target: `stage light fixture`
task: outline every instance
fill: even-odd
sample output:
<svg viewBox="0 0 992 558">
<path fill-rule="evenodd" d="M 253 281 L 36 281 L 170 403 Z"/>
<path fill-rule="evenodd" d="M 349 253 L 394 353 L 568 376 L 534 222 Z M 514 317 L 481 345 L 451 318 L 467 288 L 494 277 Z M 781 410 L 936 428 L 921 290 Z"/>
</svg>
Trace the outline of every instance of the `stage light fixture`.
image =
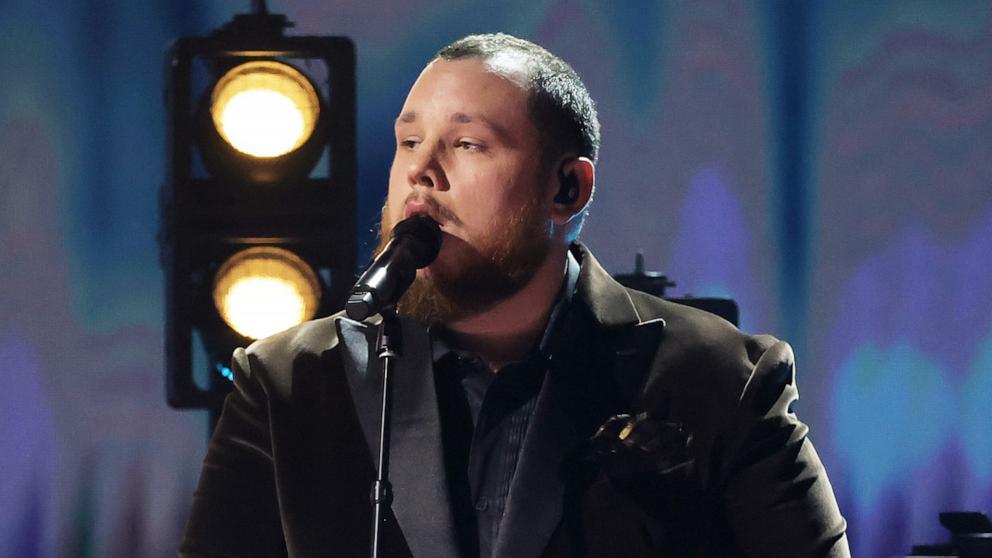
<svg viewBox="0 0 992 558">
<path fill-rule="evenodd" d="M 214 125 L 223 139 L 240 152 L 254 157 L 267 158 L 282 156 L 300 147 L 313 133 L 320 110 L 316 89 L 304 75 L 290 65 L 272 61 L 255 61 L 242 64 L 228 71 L 214 86 L 211 97 L 210 110 Z"/>
<path fill-rule="evenodd" d="M 352 41 L 343 37 L 289 36 L 284 30 L 292 25 L 285 16 L 268 13 L 264 1 L 254 0 L 251 14 L 241 14 L 208 36 L 179 38 L 167 54 L 168 176 L 161 189 L 161 258 L 166 277 L 166 381 L 168 402 L 176 408 L 207 408 L 215 418 L 231 385 L 228 364 L 234 349 L 312 318 L 323 316 L 342 306 L 354 279 L 357 258 L 355 122 L 355 55 Z M 207 363 L 195 363 L 208 372 L 208 384 L 195 380 L 193 354 L 205 354 Z"/>
<path fill-rule="evenodd" d="M 306 262 L 288 250 L 269 247 L 253 247 L 234 254 L 220 268 L 215 275 L 213 291 L 214 304 L 224 321 L 242 336 L 253 339 L 263 338 L 313 318 L 319 306 L 321 291 L 317 275 Z"/>
<path fill-rule="evenodd" d="M 330 106 L 313 80 L 283 57 L 258 58 L 252 57 L 242 61 L 214 61 L 215 72 L 219 74 L 208 93 L 203 95 L 196 108 L 194 136 L 207 171 L 234 189 L 255 185 L 269 185 L 298 181 L 309 175 L 323 153 L 328 135 L 332 137 L 334 114 L 341 109 Z"/>
</svg>

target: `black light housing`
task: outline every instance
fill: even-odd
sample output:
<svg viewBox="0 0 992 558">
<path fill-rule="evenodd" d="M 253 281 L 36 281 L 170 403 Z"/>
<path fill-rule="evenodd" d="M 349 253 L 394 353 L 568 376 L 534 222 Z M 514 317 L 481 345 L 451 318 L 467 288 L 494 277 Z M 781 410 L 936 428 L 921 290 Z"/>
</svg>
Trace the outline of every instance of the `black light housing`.
<svg viewBox="0 0 992 558">
<path fill-rule="evenodd" d="M 254 13 L 239 15 L 209 36 L 179 38 L 167 54 L 168 177 L 161 191 L 161 258 L 166 277 L 166 374 L 168 403 L 176 408 L 207 408 L 217 411 L 230 388 L 228 364 L 232 351 L 291 322 L 326 315 L 343 305 L 354 279 L 356 256 L 355 56 L 352 41 L 343 37 L 287 36 L 283 31 L 292 25 L 285 16 L 268 13 L 263 2 L 256 1 Z M 220 97 L 229 102 L 245 91 L 241 115 L 258 116 L 255 103 L 273 101 L 282 114 L 257 122 L 232 120 L 231 129 L 218 129 L 213 103 Z M 242 124 L 264 144 L 288 125 L 309 131 L 309 135 L 275 146 L 263 145 L 253 153 L 230 138 L 243 133 Z M 208 360 L 206 385 L 194 381 L 194 338 L 200 338 Z M 217 91 L 235 81 L 234 93 Z"/>
</svg>

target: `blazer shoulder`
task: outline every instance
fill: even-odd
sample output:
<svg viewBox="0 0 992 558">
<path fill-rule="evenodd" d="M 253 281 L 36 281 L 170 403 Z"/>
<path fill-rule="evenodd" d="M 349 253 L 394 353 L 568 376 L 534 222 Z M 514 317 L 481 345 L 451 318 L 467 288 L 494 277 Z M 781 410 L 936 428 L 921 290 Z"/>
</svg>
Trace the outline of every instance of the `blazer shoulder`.
<svg viewBox="0 0 992 558">
<path fill-rule="evenodd" d="M 297 355 L 303 353 L 320 353 L 337 345 L 338 337 L 335 321 L 341 317 L 342 313 L 337 313 L 330 316 L 304 322 L 280 332 L 254 342 L 246 348 L 246 353 L 260 356 Z"/>
<path fill-rule="evenodd" d="M 335 350 L 340 345 L 335 321 L 340 317 L 340 313 L 326 317 L 308 321 L 268 337 L 255 341 L 246 348 L 235 349 L 233 359 L 237 374 L 242 373 L 267 385 L 287 388 L 292 379 L 293 374 L 303 370 L 319 367 L 325 353 Z"/>
<path fill-rule="evenodd" d="M 788 345 L 769 335 L 750 335 L 741 331 L 727 320 L 709 312 L 628 289 L 629 294 L 642 320 L 663 319 L 665 326 L 646 387 L 651 390 L 691 391 L 708 399 L 721 400 L 727 404 L 736 403 L 748 382 L 757 364 L 771 347 L 779 345 L 788 349 Z M 791 358 L 791 350 L 774 351 L 784 358 Z"/>
</svg>

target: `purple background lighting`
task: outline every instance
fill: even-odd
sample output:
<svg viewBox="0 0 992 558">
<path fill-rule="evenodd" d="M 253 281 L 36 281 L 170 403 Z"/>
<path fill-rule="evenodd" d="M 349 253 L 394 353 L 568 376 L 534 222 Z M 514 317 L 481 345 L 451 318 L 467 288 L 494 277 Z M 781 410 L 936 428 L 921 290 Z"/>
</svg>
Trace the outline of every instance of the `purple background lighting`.
<svg viewBox="0 0 992 558">
<path fill-rule="evenodd" d="M 482 3 L 473 1 L 273 0 L 269 8 L 298 23 L 292 33 L 350 35 L 358 54 L 359 210 L 362 258 L 370 253 L 394 143 L 391 125 L 409 86 L 436 48 L 466 33 L 501 30 L 536 40 L 572 63 L 597 99 L 604 131 L 599 184 L 583 238 L 612 273 L 629 272 L 636 252 L 679 284 L 673 294 L 734 297 L 740 304 L 744 328 L 784 337 L 796 346 L 802 401 L 796 406 L 832 476 L 856 556 L 903 556 L 913 543 L 942 541 L 937 512 L 949 509 L 992 510 L 992 36 L 992 7 L 986 2 L 753 2 L 718 0 L 605 3 L 577 0 Z M 4 0 L 0 10 L 0 438 L 0 556 L 174 556 L 205 448 L 206 416 L 167 408 L 163 388 L 163 283 L 158 261 L 158 187 L 164 179 L 163 53 L 172 38 L 209 33 L 251 2 Z"/>
</svg>

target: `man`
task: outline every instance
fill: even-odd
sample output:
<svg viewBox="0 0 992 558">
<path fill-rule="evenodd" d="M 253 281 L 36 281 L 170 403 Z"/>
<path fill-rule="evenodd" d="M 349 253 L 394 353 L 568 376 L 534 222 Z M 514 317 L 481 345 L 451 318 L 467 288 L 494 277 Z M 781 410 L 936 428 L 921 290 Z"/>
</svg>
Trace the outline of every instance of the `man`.
<svg viewBox="0 0 992 558">
<path fill-rule="evenodd" d="M 614 282 L 576 238 L 594 189 L 599 128 L 591 99 L 572 68 L 537 45 L 502 34 L 465 37 L 442 50 L 415 82 L 396 122 L 396 150 L 382 222 L 384 240 L 395 222 L 425 213 L 439 222 L 444 240 L 437 260 L 422 271 L 399 305 L 405 351 L 395 378 L 391 464 L 395 513 L 384 526 L 385 556 L 521 558 L 571 556 L 848 556 L 845 527 L 823 467 L 791 407 L 797 397 L 791 348 L 771 337 L 748 337 L 715 316 L 626 289 Z M 381 375 L 374 353 L 375 326 L 351 321 L 339 314 L 289 330 L 234 353 L 235 384 L 210 445 L 180 554 L 190 556 L 367 556 Z"/>
</svg>

